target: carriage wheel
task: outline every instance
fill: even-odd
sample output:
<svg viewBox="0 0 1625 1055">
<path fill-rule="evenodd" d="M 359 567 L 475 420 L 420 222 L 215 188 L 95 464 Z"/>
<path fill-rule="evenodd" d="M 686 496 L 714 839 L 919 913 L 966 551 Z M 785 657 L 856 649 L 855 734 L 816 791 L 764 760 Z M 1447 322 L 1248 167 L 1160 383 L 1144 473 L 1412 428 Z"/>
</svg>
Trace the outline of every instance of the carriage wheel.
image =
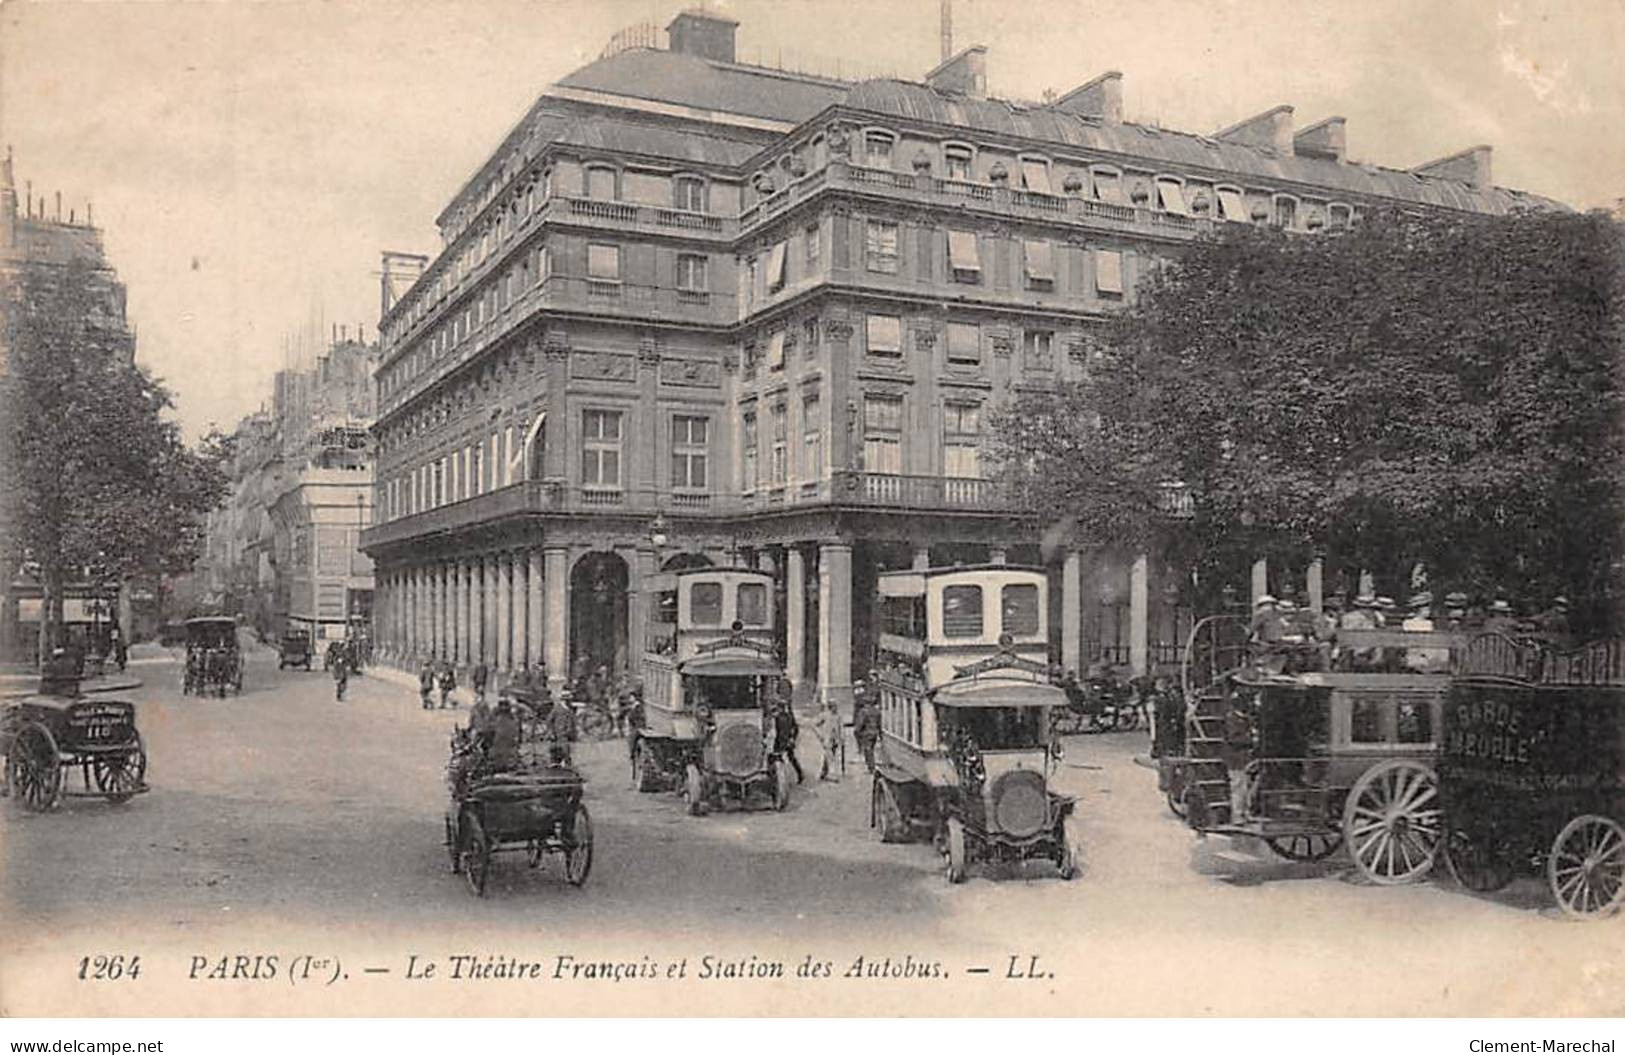
<svg viewBox="0 0 1625 1055">
<path fill-rule="evenodd" d="M 790 768 L 785 761 L 775 762 L 773 767 L 774 787 L 774 809 L 783 812 L 789 806 L 791 795 L 791 781 Z"/>
<path fill-rule="evenodd" d="M 633 786 L 636 791 L 646 792 L 655 791 L 659 783 L 659 775 L 654 758 L 647 744 L 641 739 L 635 742 L 632 753 Z"/>
<path fill-rule="evenodd" d="M 11 786 L 26 807 L 39 812 L 50 810 L 58 803 L 63 783 L 62 769 L 55 739 L 47 728 L 37 724 L 27 724 L 18 731 L 11 746 L 8 760 Z"/>
<path fill-rule="evenodd" d="M 110 803 L 119 804 L 126 802 L 141 788 L 144 780 L 147 758 L 141 738 L 138 733 L 131 748 L 123 754 L 104 754 L 95 756 L 91 763 L 94 780 L 98 791 L 104 795 Z"/>
<path fill-rule="evenodd" d="M 1492 831 L 1482 828 L 1471 828 L 1457 823 L 1447 830 L 1441 852 L 1447 870 L 1460 886 L 1475 893 L 1490 893 L 1503 889 L 1513 881 L 1516 871 L 1513 857 L 1504 842 L 1496 839 Z"/>
<path fill-rule="evenodd" d="M 1333 855 L 1343 845 L 1343 836 L 1339 831 L 1286 836 L 1266 837 L 1264 841 L 1271 851 L 1285 860 L 1301 863 L 1312 863 L 1321 861 Z"/>
<path fill-rule="evenodd" d="M 1432 868 L 1441 837 L 1441 811 L 1437 803 L 1438 779 L 1432 769 L 1418 762 L 1403 759 L 1384 762 L 1367 771 L 1354 786 L 1347 799 L 1342 829 L 1357 868 L 1365 878 L 1382 886 L 1416 881 Z"/>
<path fill-rule="evenodd" d="M 1057 865 L 1060 878 L 1064 880 L 1072 880 L 1078 875 L 1081 852 L 1081 838 L 1077 829 L 1077 820 L 1069 815 L 1058 828 L 1056 836 L 1058 842 L 1057 855 Z"/>
<path fill-rule="evenodd" d="M 599 708 L 591 707 L 582 712 L 580 720 L 582 733 L 585 738 L 593 740 L 601 740 L 607 738 L 612 731 L 613 725 L 608 715 Z"/>
<path fill-rule="evenodd" d="M 1088 733 L 1099 733 L 1108 730 L 1114 723 L 1114 717 L 1103 710 L 1095 710 L 1087 713 L 1087 726 L 1085 730 Z"/>
<path fill-rule="evenodd" d="M 696 816 L 703 815 L 707 810 L 703 777 L 696 765 L 691 763 L 686 767 L 684 791 L 685 800 L 689 814 Z"/>
<path fill-rule="evenodd" d="M 528 841 L 526 848 L 526 858 L 528 867 L 534 869 L 539 867 L 545 852 L 545 843 L 539 839 L 533 839 Z"/>
<path fill-rule="evenodd" d="M 896 791 L 889 780 L 877 774 L 875 778 L 873 796 L 873 817 L 882 843 L 895 843 L 903 841 L 907 833 L 907 826 L 896 797 Z"/>
<path fill-rule="evenodd" d="M 1170 812 L 1182 820 L 1186 818 L 1189 812 L 1184 798 L 1188 786 L 1187 765 L 1162 763 L 1167 768 L 1167 788 L 1165 792 L 1165 800 Z"/>
<path fill-rule="evenodd" d="M 565 852 L 565 878 L 571 885 L 579 887 L 583 885 L 590 872 L 593 854 L 593 833 L 589 814 L 586 805 L 579 805 L 575 813 Z"/>
<path fill-rule="evenodd" d="M 949 817 L 946 823 L 944 842 L 945 871 L 948 882 L 954 885 L 963 882 L 967 873 L 967 851 L 966 836 L 963 824 L 957 817 Z"/>
<path fill-rule="evenodd" d="M 461 860 L 456 821 L 449 811 L 444 817 L 445 833 L 445 844 L 450 860 L 451 871 L 454 875 L 461 873 Z"/>
<path fill-rule="evenodd" d="M 477 816 L 466 812 L 462 823 L 461 866 L 470 891 L 477 896 L 483 897 L 486 889 L 490 866 L 491 851 L 489 841 Z"/>
<path fill-rule="evenodd" d="M 1575 919 L 1590 919 L 1613 913 L 1625 902 L 1625 831 L 1618 822 L 1600 815 L 1586 814 L 1571 819 L 1557 836 L 1548 859 L 1548 880 L 1560 907 L 1565 914 Z"/>
</svg>

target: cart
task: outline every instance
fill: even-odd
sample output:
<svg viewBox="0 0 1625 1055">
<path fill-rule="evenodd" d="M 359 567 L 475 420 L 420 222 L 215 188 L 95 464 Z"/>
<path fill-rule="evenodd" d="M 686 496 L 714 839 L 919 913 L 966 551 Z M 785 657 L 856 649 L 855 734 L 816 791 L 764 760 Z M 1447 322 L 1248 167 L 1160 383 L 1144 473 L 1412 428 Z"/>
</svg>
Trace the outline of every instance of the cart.
<svg viewBox="0 0 1625 1055">
<path fill-rule="evenodd" d="M 310 631 L 302 629 L 289 629 L 283 633 L 279 642 L 278 668 L 301 667 L 307 671 L 312 670 L 313 654 Z"/>
<path fill-rule="evenodd" d="M 1485 633 L 1469 642 L 1446 702 L 1440 776 L 1446 827 L 1444 854 L 1447 867 L 1462 886 L 1479 894 L 1500 890 L 1525 871 L 1542 874 L 1562 914 L 1573 919 L 1595 919 L 1616 913 L 1625 902 L 1625 641 L 1609 639 L 1566 654 L 1538 642 L 1516 641 L 1497 633 Z"/>
<path fill-rule="evenodd" d="M 63 797 L 98 797 L 118 805 L 149 789 L 145 781 L 147 754 L 136 726 L 133 702 L 75 696 L 32 695 L 8 702 L 0 718 L 0 752 L 5 754 L 9 785 L 25 808 L 42 813 L 55 807 Z M 82 790 L 66 790 L 66 774 L 77 769 L 82 777 Z"/>
<path fill-rule="evenodd" d="M 523 852 L 531 869 L 538 867 L 546 854 L 557 853 L 563 857 L 565 880 L 576 887 L 585 883 L 592 865 L 593 835 L 589 812 L 582 800 L 584 780 L 570 765 L 537 765 L 508 772 L 480 772 L 476 769 L 454 779 L 452 800 L 445 817 L 445 843 L 453 873 L 463 875 L 473 895 L 485 895 L 493 854 L 508 852 Z"/>
<path fill-rule="evenodd" d="M 184 694 L 215 694 L 223 698 L 229 691 L 240 696 L 243 683 L 243 661 L 237 637 L 237 621 L 230 616 L 190 618 L 185 624 L 187 653 L 183 673 L 182 690 Z"/>
</svg>

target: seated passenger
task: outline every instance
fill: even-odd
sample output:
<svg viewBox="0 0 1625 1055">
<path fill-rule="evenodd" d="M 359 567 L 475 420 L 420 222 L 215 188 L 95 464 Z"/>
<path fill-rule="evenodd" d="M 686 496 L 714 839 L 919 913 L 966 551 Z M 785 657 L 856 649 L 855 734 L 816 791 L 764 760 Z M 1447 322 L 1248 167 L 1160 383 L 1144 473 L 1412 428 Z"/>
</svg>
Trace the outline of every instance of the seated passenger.
<svg viewBox="0 0 1625 1055">
<path fill-rule="evenodd" d="M 1415 647 L 1405 650 L 1404 663 L 1407 669 L 1422 673 L 1438 673 L 1449 672 L 1449 648 L 1429 647 Z M 1422 592 L 1411 598 L 1412 614 L 1401 625 L 1402 630 L 1408 632 L 1432 632 L 1435 628 L 1431 609 L 1432 595 L 1428 592 Z"/>
<path fill-rule="evenodd" d="M 499 696 L 495 711 L 490 720 L 486 756 L 487 768 L 498 772 L 515 770 L 519 764 L 519 746 L 522 729 L 518 717 L 514 712 L 511 698 L 505 692 Z"/>
</svg>

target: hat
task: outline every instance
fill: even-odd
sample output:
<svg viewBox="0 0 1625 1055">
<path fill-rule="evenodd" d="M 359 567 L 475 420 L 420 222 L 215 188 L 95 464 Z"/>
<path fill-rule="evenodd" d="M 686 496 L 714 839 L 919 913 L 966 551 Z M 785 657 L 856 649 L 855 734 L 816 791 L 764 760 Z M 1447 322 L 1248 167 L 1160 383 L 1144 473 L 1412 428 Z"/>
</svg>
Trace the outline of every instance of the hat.
<svg viewBox="0 0 1625 1055">
<path fill-rule="evenodd" d="M 1446 594 L 1445 603 L 1451 608 L 1465 608 L 1469 601 L 1467 594 L 1457 591 Z"/>
<path fill-rule="evenodd" d="M 1510 605 L 1505 599 L 1497 598 L 1490 606 L 1489 611 L 1499 614 L 1511 614 L 1512 610 Z"/>
<path fill-rule="evenodd" d="M 1284 611 L 1289 611 L 1296 610 L 1297 606 L 1291 599 L 1281 599 L 1278 603 L 1277 607 Z"/>
<path fill-rule="evenodd" d="M 1278 603 L 1276 597 L 1266 594 L 1257 599 L 1254 603 L 1255 608 L 1267 605 L 1274 605 Z"/>
<path fill-rule="evenodd" d="M 1557 607 L 1568 607 L 1569 602 L 1566 596 L 1559 595 L 1553 600 L 1553 605 Z"/>
<path fill-rule="evenodd" d="M 1410 598 L 1410 607 L 1414 609 L 1428 607 L 1432 605 L 1433 601 L 1433 596 L 1431 592 L 1427 591 L 1423 591 L 1415 594 Z"/>
<path fill-rule="evenodd" d="M 1355 607 L 1367 608 L 1376 607 L 1378 601 L 1371 594 L 1360 594 L 1355 599 L 1353 603 Z"/>
<path fill-rule="evenodd" d="M 1392 598 L 1385 596 L 1378 596 L 1376 599 L 1376 604 L 1379 609 L 1386 609 L 1390 610 L 1396 608 L 1396 603 Z"/>
</svg>

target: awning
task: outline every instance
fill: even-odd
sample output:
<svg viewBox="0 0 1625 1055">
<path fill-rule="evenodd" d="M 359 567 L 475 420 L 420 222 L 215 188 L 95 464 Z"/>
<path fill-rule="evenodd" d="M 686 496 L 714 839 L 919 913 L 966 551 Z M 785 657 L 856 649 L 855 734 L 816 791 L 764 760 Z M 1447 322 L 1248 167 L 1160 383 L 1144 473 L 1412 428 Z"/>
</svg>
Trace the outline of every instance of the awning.
<svg viewBox="0 0 1625 1055">
<path fill-rule="evenodd" d="M 952 230 L 948 231 L 950 266 L 955 271 L 980 271 L 980 266 L 976 235 L 971 232 Z"/>
<path fill-rule="evenodd" d="M 1124 289 L 1123 282 L 1122 253 L 1112 250 L 1095 250 L 1097 290 L 1101 292 L 1121 294 Z"/>
<path fill-rule="evenodd" d="M 770 335 L 769 343 L 768 365 L 770 369 L 784 367 L 784 351 L 786 334 L 784 330 L 779 330 Z"/>
<path fill-rule="evenodd" d="M 1068 696 L 1057 686 L 1013 679 L 1001 679 L 996 676 L 987 676 L 959 683 L 951 682 L 936 690 L 933 699 L 940 705 L 952 707 L 1026 707 L 1065 706 Z"/>
<path fill-rule="evenodd" d="M 1182 185 L 1175 181 L 1169 180 L 1159 180 L 1157 186 L 1162 202 L 1163 209 L 1167 212 L 1182 215 L 1189 215 L 1189 211 L 1184 197 Z"/>
<path fill-rule="evenodd" d="M 785 282 L 785 271 L 787 243 L 782 241 L 775 244 L 771 251 L 766 279 L 768 288 L 773 291 L 783 286 Z"/>
<path fill-rule="evenodd" d="M 1024 244 L 1025 267 L 1027 278 L 1037 281 L 1054 282 L 1053 246 L 1050 242 L 1038 240 L 1026 240 Z"/>
<path fill-rule="evenodd" d="M 679 672 L 685 675 L 712 677 L 743 677 L 752 676 L 775 677 L 784 675 L 784 669 L 767 657 L 714 655 L 692 658 L 679 664 Z"/>
<path fill-rule="evenodd" d="M 1052 193 L 1048 166 L 1045 162 L 1034 160 L 1023 160 L 1021 164 L 1024 188 L 1028 190 L 1048 194 Z"/>
<path fill-rule="evenodd" d="M 1219 198 L 1221 215 L 1224 220 L 1236 222 L 1249 222 L 1242 193 L 1237 190 L 1220 188 L 1217 192 Z"/>
</svg>

